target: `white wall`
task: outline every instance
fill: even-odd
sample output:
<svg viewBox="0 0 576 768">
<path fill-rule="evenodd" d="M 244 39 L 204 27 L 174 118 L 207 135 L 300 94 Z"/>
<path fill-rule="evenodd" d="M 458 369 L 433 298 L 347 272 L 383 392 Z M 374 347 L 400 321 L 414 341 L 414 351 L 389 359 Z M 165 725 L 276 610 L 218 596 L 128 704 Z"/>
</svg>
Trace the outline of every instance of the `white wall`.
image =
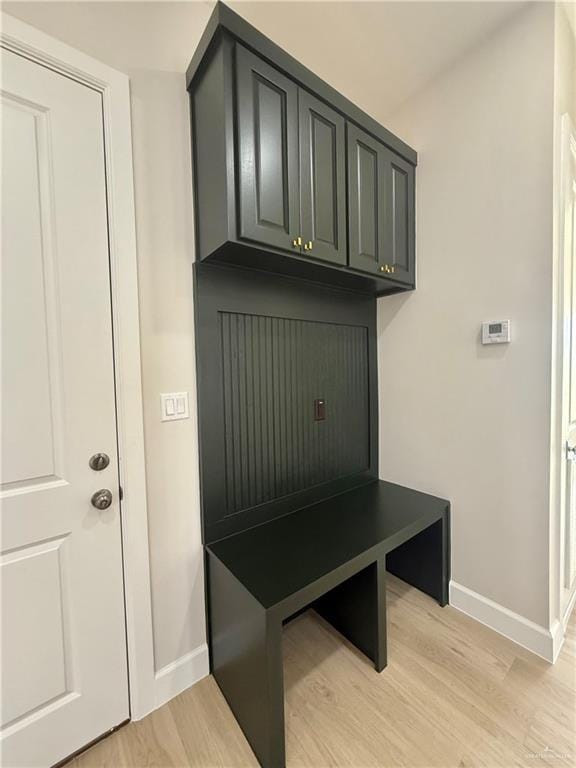
<svg viewBox="0 0 576 768">
<path fill-rule="evenodd" d="M 416 293 L 378 301 L 380 395 L 381 477 L 441 495 L 452 500 L 452 577 L 455 582 L 541 626 L 548 627 L 548 497 L 551 309 L 553 29 L 554 7 L 549 4 L 531 4 L 386 120 L 389 127 L 418 149 L 417 204 L 417 246 L 418 284 Z M 510 345 L 482 347 L 478 339 L 482 320 L 511 318 L 513 339 Z"/>
</svg>

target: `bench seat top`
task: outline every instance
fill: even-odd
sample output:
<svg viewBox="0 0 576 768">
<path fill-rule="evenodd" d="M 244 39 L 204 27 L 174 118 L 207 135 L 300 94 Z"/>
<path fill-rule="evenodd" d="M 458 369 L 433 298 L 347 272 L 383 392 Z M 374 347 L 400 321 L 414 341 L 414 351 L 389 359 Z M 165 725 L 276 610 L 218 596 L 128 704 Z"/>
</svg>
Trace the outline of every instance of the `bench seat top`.
<svg viewBox="0 0 576 768">
<path fill-rule="evenodd" d="M 334 497 L 213 543 L 206 547 L 266 609 L 273 607 L 341 567 L 368 555 L 378 557 L 390 551 L 442 518 L 450 504 L 446 500 L 391 483 L 376 480 Z"/>
</svg>

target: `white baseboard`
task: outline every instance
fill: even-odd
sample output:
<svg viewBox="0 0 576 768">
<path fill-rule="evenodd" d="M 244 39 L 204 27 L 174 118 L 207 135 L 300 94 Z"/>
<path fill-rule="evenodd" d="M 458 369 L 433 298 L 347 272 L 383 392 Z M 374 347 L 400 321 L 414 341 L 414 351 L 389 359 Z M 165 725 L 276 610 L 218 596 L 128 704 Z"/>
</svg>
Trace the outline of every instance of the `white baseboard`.
<svg viewBox="0 0 576 768">
<path fill-rule="evenodd" d="M 209 657 L 207 644 L 204 644 L 157 671 L 155 675 L 155 706 L 158 708 L 209 674 Z"/>
<path fill-rule="evenodd" d="M 450 605 L 539 656 L 552 663 L 554 662 L 562 644 L 563 634 L 559 637 L 555 627 L 554 632 L 533 622 L 497 603 L 451 580 L 450 585 Z"/>
<path fill-rule="evenodd" d="M 565 628 L 560 620 L 555 620 L 551 628 L 552 643 L 553 663 L 555 663 L 558 657 L 564 642 L 565 636 Z"/>
<path fill-rule="evenodd" d="M 553 664 L 559 654 L 564 638 L 563 624 L 557 620 L 550 631 L 499 604 L 451 580 L 450 585 L 450 605 Z M 155 706 L 158 708 L 209 674 L 209 661 L 208 646 L 203 644 L 191 652 L 158 670 L 155 675 Z"/>
</svg>

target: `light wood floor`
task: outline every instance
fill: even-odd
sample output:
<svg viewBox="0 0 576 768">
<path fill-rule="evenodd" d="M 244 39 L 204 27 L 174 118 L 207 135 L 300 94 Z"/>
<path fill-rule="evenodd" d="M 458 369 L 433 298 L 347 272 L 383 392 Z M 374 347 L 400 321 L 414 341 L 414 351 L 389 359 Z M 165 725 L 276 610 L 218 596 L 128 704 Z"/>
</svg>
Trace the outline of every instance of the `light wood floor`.
<svg viewBox="0 0 576 768">
<path fill-rule="evenodd" d="M 398 766 L 448 768 L 576 766 L 576 622 L 573 618 L 560 659 L 552 666 L 448 606 L 442 610 L 434 601 L 390 576 L 388 591 L 388 667 L 378 676 L 368 661 L 315 614 L 307 611 L 288 625 L 284 633 L 284 662 L 286 701 L 287 764 L 291 766 Z M 208 677 L 140 722 L 131 723 L 71 762 L 70 768 L 258 766 L 256 761 L 212 677 Z"/>
</svg>

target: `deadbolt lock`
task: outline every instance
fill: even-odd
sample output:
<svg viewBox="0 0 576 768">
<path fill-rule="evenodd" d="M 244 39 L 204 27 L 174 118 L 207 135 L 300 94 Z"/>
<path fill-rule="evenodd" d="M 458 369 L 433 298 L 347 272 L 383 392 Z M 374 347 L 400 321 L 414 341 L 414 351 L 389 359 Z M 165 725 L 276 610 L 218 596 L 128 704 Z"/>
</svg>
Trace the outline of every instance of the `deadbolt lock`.
<svg viewBox="0 0 576 768">
<path fill-rule="evenodd" d="M 90 458 L 89 463 L 90 468 L 95 471 L 101 471 L 108 467 L 110 462 L 109 456 L 104 453 L 96 453 Z"/>
</svg>

